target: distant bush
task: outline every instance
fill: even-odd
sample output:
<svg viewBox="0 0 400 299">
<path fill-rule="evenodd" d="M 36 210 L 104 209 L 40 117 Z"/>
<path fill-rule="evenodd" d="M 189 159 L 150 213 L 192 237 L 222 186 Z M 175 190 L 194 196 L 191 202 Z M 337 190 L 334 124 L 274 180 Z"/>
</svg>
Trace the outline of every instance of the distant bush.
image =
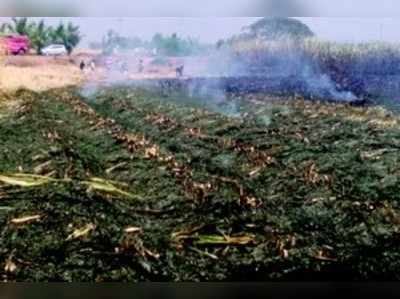
<svg viewBox="0 0 400 299">
<path fill-rule="evenodd" d="M 97 42 L 91 42 L 90 47 L 94 49 L 102 49 L 104 54 L 110 54 L 116 50 L 132 50 L 140 48 L 149 51 L 156 50 L 157 54 L 167 56 L 176 56 L 197 55 L 205 52 L 210 46 L 202 44 L 198 40 L 190 38 L 181 38 L 176 33 L 169 36 L 165 36 L 159 33 L 155 34 L 151 40 L 152 41 L 143 40 L 137 37 L 125 37 L 110 29 L 103 38 L 101 43 Z"/>
<path fill-rule="evenodd" d="M 204 52 L 206 46 L 201 44 L 200 42 L 194 39 L 190 38 L 185 39 L 180 37 L 176 34 L 172 34 L 171 36 L 164 36 L 161 34 L 155 34 L 150 43 L 153 48 L 157 49 L 160 54 L 168 56 L 180 56 L 195 55 Z"/>
</svg>

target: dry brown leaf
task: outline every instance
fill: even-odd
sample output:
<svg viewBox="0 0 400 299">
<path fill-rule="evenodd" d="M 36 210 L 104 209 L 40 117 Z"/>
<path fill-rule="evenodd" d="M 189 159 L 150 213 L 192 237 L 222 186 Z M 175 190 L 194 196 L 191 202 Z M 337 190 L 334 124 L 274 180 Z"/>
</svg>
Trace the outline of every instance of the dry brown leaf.
<svg viewBox="0 0 400 299">
<path fill-rule="evenodd" d="M 160 255 L 161 254 L 155 253 L 146 248 L 143 248 L 145 253 L 146 254 L 151 257 L 156 258 L 154 259 L 159 259 Z"/>
<path fill-rule="evenodd" d="M 319 182 L 320 180 L 319 174 L 316 169 L 316 166 L 314 162 L 311 163 L 311 164 L 306 170 L 304 174 L 304 177 L 307 182 L 314 184 Z"/>
<path fill-rule="evenodd" d="M 249 206 L 253 208 L 256 208 L 261 206 L 262 204 L 262 202 L 258 199 L 255 197 L 249 196 L 245 196 L 240 199 L 240 204 L 248 205 Z"/>
<path fill-rule="evenodd" d="M 154 145 L 154 146 L 145 149 L 145 157 L 147 158 L 151 158 L 159 156 L 159 149 L 158 147 Z"/>
<path fill-rule="evenodd" d="M 250 170 L 249 177 L 253 178 L 253 177 L 257 176 L 262 169 L 262 167 L 257 167 L 257 168 L 251 171 Z"/>
<path fill-rule="evenodd" d="M 283 258 L 287 259 L 289 257 L 289 253 L 287 249 L 283 249 L 282 254 Z"/>
<path fill-rule="evenodd" d="M 201 183 L 193 182 L 192 186 L 193 186 L 194 190 L 195 189 L 201 190 L 205 192 L 211 189 L 212 187 L 211 183 L 207 182 L 209 183 Z"/>
<path fill-rule="evenodd" d="M 142 232 L 142 229 L 139 227 L 128 227 L 124 229 L 124 232 L 127 233 L 138 233 Z"/>
<path fill-rule="evenodd" d="M 17 267 L 15 263 L 10 259 L 7 259 L 5 263 L 4 271 L 8 273 L 14 273 L 16 271 Z"/>
<path fill-rule="evenodd" d="M 35 167 L 33 171 L 34 171 L 34 173 L 39 175 L 44 174 L 49 172 L 52 161 L 47 161 Z"/>
<path fill-rule="evenodd" d="M 325 256 L 324 256 L 322 251 L 319 251 L 317 255 L 314 256 L 314 258 L 318 259 L 316 260 L 327 261 L 332 261 L 336 262 L 337 260 L 337 259 Z"/>
<path fill-rule="evenodd" d="M 39 154 L 32 157 L 32 159 L 33 162 L 40 160 L 46 159 L 47 157 L 48 156 L 43 154 Z"/>
</svg>

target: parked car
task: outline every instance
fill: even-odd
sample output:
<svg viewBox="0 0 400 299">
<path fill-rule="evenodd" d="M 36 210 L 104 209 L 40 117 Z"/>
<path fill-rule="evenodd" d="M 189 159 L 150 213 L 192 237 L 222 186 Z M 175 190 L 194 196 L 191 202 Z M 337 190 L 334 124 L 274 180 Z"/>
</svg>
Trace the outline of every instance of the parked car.
<svg viewBox="0 0 400 299">
<path fill-rule="evenodd" d="M 67 50 L 65 46 L 60 44 L 52 44 L 54 45 L 50 45 L 42 49 L 41 54 L 47 56 L 56 56 L 65 55 L 67 54 Z"/>
<path fill-rule="evenodd" d="M 28 37 L 26 36 L 12 35 L 11 35 L 0 38 L 0 41 L 2 45 L 5 50 L 6 54 L 19 55 L 26 54 L 29 50 L 30 41 Z"/>
</svg>

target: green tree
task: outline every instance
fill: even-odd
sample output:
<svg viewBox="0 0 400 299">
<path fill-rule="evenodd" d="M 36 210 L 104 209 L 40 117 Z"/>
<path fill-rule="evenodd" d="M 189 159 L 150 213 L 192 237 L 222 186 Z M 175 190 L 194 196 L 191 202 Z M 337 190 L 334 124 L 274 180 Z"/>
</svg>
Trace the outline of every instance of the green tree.
<svg viewBox="0 0 400 299">
<path fill-rule="evenodd" d="M 30 22 L 28 18 L 24 17 L 22 18 L 12 18 L 12 24 L 8 23 L 6 27 L 7 27 L 7 31 L 8 31 L 15 34 L 24 35 L 30 36 L 34 27 L 34 24 Z"/>
<path fill-rule="evenodd" d="M 103 36 L 102 42 L 102 46 L 103 52 L 104 54 L 108 55 L 112 53 L 117 46 L 118 48 L 118 42 L 119 36 L 117 32 L 111 29 L 109 30 L 108 30 L 105 36 Z"/>
<path fill-rule="evenodd" d="M 180 40 L 178 37 L 176 33 L 175 33 L 165 40 L 164 50 L 166 55 L 170 55 L 173 56 L 181 54 L 181 50 L 180 52 L 182 45 L 180 44 Z"/>
<path fill-rule="evenodd" d="M 158 50 L 160 50 L 164 48 L 164 38 L 162 34 L 160 33 L 156 33 L 153 37 L 151 41 L 151 46 L 157 49 Z"/>
<path fill-rule="evenodd" d="M 37 25 L 36 23 L 30 35 L 31 44 L 38 54 L 40 54 L 42 49 L 49 43 L 50 39 L 51 27 L 46 27 L 46 26 L 43 20 L 41 20 Z"/>
<path fill-rule="evenodd" d="M 314 34 L 307 25 L 298 20 L 292 18 L 278 17 L 265 17 L 260 20 L 247 27 L 244 28 L 248 33 L 254 37 L 260 37 L 267 40 L 277 40 L 286 38 L 293 39 L 302 39 L 314 36 Z"/>
<path fill-rule="evenodd" d="M 71 22 L 66 26 L 62 23 L 61 23 L 53 30 L 51 30 L 51 41 L 54 43 L 59 43 L 64 45 L 68 52 L 68 54 L 71 54 L 74 48 L 78 45 L 81 40 L 82 37 L 80 33 L 80 29 L 79 26 L 75 26 Z"/>
<path fill-rule="evenodd" d="M 2 25 L 1 23 L 0 29 L 0 33 L 3 34 L 7 32 L 7 28 L 8 24 L 7 23 L 3 23 Z"/>
<path fill-rule="evenodd" d="M 182 39 L 175 33 L 170 36 L 164 36 L 158 33 L 152 37 L 151 46 L 157 49 L 161 54 L 169 56 L 180 56 L 190 54 L 195 47 L 200 47 L 198 42 L 194 40 L 190 39 Z"/>
</svg>

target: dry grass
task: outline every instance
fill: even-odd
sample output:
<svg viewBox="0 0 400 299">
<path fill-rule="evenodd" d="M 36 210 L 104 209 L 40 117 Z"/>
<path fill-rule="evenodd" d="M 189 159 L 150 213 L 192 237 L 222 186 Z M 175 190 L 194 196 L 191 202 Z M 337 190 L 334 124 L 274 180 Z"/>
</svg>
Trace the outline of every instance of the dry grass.
<svg viewBox="0 0 400 299">
<path fill-rule="evenodd" d="M 78 84 L 84 80 L 84 77 L 75 63 L 68 58 L 53 58 L 34 56 L 2 56 L 0 59 L 0 89 L 8 91 L 20 88 L 25 88 L 37 91 L 43 91 L 48 89 Z"/>
<path fill-rule="evenodd" d="M 66 65 L 77 64 L 77 57 L 73 56 L 67 57 L 68 56 L 58 57 L 49 57 L 33 55 L 23 55 L 13 56 L 1 56 L 1 66 L 7 66 L 28 67 L 48 66 L 57 65 Z"/>
<path fill-rule="evenodd" d="M 54 88 L 63 87 L 71 85 L 78 85 L 87 80 L 96 80 L 103 75 L 100 69 L 96 74 L 92 73 L 83 74 L 79 69 L 79 64 L 82 59 L 86 61 L 95 57 L 97 53 L 84 50 L 80 50 L 70 56 L 60 57 L 54 58 L 34 55 L 14 56 L 8 56 L 0 55 L 0 90 L 5 91 L 12 91 L 20 88 L 24 88 L 36 91 L 42 91 Z"/>
<path fill-rule="evenodd" d="M 139 74 L 135 70 L 136 64 L 131 64 L 132 72 L 127 76 L 114 71 L 112 74 L 107 75 L 104 69 L 99 66 L 94 73 L 88 70 L 82 73 L 79 68 L 79 64 L 81 60 L 88 61 L 96 57 L 95 53 L 91 53 L 82 51 L 75 53 L 70 57 L 61 57 L 55 58 L 32 55 L 18 56 L 0 56 L 0 90 L 5 91 L 13 91 L 20 88 L 24 88 L 35 91 L 43 91 L 55 88 L 81 84 L 85 82 L 101 81 L 107 78 L 115 80 L 119 79 L 124 80 L 128 79 L 135 80 L 172 77 L 175 77 L 175 72 L 173 68 L 169 66 L 153 66 L 146 62 L 145 72 Z"/>
<path fill-rule="evenodd" d="M 83 79 L 83 76 L 75 66 L 59 65 L 54 65 L 50 66 L 44 66 L 29 68 L 24 68 L 13 66 L 0 67 L 0 89 L 5 90 L 15 90 L 19 88 L 25 88 L 36 91 L 43 91 L 48 89 L 66 86 L 80 83 Z"/>
</svg>

